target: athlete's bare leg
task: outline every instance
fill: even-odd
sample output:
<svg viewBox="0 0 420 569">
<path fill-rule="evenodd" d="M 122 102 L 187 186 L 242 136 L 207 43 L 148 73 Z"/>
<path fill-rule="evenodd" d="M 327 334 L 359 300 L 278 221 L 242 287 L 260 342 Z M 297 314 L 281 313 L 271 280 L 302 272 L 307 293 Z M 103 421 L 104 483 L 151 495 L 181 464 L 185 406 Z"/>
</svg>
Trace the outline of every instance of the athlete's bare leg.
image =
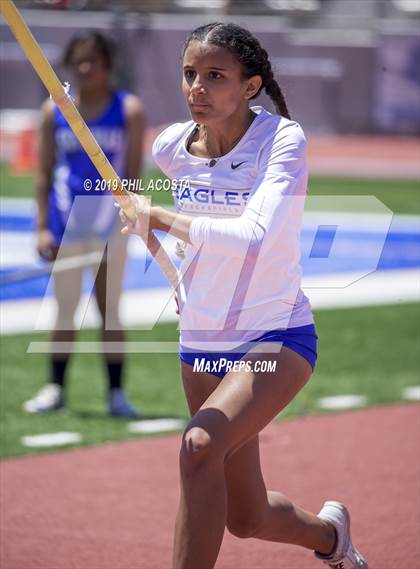
<svg viewBox="0 0 420 569">
<path fill-rule="evenodd" d="M 97 267 L 93 267 L 94 275 L 96 272 L 95 285 L 95 293 L 98 306 L 102 319 L 102 325 L 101 330 L 105 356 L 106 361 L 120 361 L 123 356 L 123 351 L 119 352 L 107 349 L 108 343 L 118 343 L 122 344 L 125 340 L 126 336 L 121 324 L 119 313 L 119 307 L 123 285 L 123 279 L 127 253 L 127 237 L 122 235 L 118 230 L 112 236 L 107 245 L 107 254 L 106 261 L 101 263 Z"/>
<path fill-rule="evenodd" d="M 54 327 L 50 334 L 50 339 L 53 345 L 56 343 L 66 343 L 61 346 L 63 349 L 59 356 L 63 358 L 68 358 L 71 354 L 75 335 L 74 322 L 75 313 L 80 300 L 81 285 L 83 273 L 83 267 L 75 267 L 73 269 L 61 272 L 52 270 L 52 276 L 54 283 L 54 290 L 57 303 L 57 313 Z M 56 260 L 59 261 L 79 255 L 84 253 L 83 246 L 77 242 L 60 247 Z"/>
<path fill-rule="evenodd" d="M 182 363 L 182 372 L 185 391 L 193 416 L 184 434 L 180 456 L 181 482 L 181 501 L 176 523 L 174 557 L 175 569 L 212 568 L 216 561 L 226 525 L 235 535 L 296 544 L 327 554 L 334 548 L 335 529 L 314 515 L 299 508 L 279 493 L 267 492 L 261 472 L 258 445 L 258 434 L 294 397 L 305 384 L 311 375 L 311 367 L 301 356 L 284 347 L 279 354 L 254 355 L 258 359 L 268 359 L 277 361 L 275 373 L 231 372 L 221 381 L 209 374 L 193 372 L 191 366 Z"/>
</svg>

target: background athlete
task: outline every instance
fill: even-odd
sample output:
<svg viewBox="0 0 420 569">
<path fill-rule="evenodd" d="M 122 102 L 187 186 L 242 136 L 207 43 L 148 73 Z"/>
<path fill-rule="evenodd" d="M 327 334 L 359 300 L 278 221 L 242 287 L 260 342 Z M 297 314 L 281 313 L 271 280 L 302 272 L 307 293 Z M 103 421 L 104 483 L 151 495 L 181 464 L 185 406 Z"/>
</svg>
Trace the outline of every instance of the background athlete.
<svg viewBox="0 0 420 569">
<path fill-rule="evenodd" d="M 95 295 L 102 319 L 102 338 L 104 342 L 123 342 L 125 337 L 119 318 L 119 304 L 126 257 L 127 239 L 120 235 L 112 197 L 108 191 L 94 191 L 101 177 L 78 142 L 60 111 L 50 99 L 42 106 L 42 122 L 40 132 L 40 157 L 36 184 L 38 253 L 46 260 L 62 259 L 97 251 L 103 260 L 92 264 Z M 142 157 L 143 127 L 144 118 L 141 102 L 136 96 L 115 88 L 113 76 L 113 47 L 109 39 L 99 32 L 89 31 L 73 37 L 66 48 L 63 59 L 65 66 L 72 71 L 72 95 L 83 118 L 121 178 L 135 179 L 139 177 Z M 57 342 L 67 342 L 68 352 L 51 354 L 49 383 L 24 405 L 25 411 L 37 413 L 59 409 L 64 406 L 65 375 L 75 334 L 74 318 L 81 294 L 83 266 L 70 270 L 53 273 L 55 295 L 57 302 L 57 318 L 51 335 L 52 347 Z M 127 400 L 122 389 L 123 371 L 123 354 L 104 350 L 109 389 L 108 406 L 110 415 L 120 417 L 134 417 L 138 414 Z M 87 194 L 84 185 L 86 179 L 91 181 L 92 190 Z"/>
<path fill-rule="evenodd" d="M 154 143 L 154 157 L 159 167 L 172 179 L 190 178 L 191 190 L 180 190 L 176 197 L 177 213 L 150 206 L 145 198 L 133 198 L 139 216 L 136 224 L 127 223 L 123 233 L 140 233 L 145 226 L 169 232 L 186 243 L 182 267 L 183 279 L 178 291 L 180 314 L 180 353 L 183 385 L 192 417 L 185 431 L 180 452 L 181 496 L 175 531 L 174 564 L 175 569 L 211 568 L 215 565 L 226 526 L 234 535 L 299 545 L 315 551 L 317 557 L 331 567 L 343 569 L 366 569 L 368 565 L 351 543 L 349 510 L 337 501 L 326 502 L 318 515 L 303 510 L 279 492 L 267 491 L 260 467 L 258 433 L 294 398 L 310 378 L 315 364 L 317 338 L 309 302 L 300 289 L 300 232 L 307 181 L 304 135 L 299 125 L 291 120 L 282 91 L 274 79 L 267 52 L 249 32 L 236 25 L 215 23 L 198 28 L 188 37 L 183 54 L 183 89 L 193 120 L 168 127 Z M 194 372 L 193 364 L 197 357 L 220 364 L 222 359 L 251 362 L 251 369 L 236 371 Z M 279 115 L 273 115 L 260 107 L 250 107 L 248 103 L 264 89 L 272 100 Z M 274 362 L 275 372 L 258 371 L 260 362 Z"/>
</svg>

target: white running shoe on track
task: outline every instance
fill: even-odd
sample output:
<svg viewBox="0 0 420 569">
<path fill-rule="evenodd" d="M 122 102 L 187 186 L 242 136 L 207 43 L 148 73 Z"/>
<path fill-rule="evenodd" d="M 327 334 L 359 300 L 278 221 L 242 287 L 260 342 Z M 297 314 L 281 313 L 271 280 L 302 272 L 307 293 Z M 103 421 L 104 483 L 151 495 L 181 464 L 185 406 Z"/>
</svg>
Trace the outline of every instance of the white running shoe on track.
<svg viewBox="0 0 420 569">
<path fill-rule="evenodd" d="M 34 397 L 23 404 L 23 409 L 30 413 L 41 413 L 56 410 L 63 408 L 64 404 L 63 387 L 53 383 L 49 383 L 40 389 Z"/>
<path fill-rule="evenodd" d="M 368 565 L 366 561 L 353 545 L 351 540 L 350 529 L 350 515 L 346 507 L 339 502 L 333 501 L 327 501 L 319 513 L 318 517 L 331 523 L 335 527 L 337 534 L 337 543 L 334 551 L 331 555 L 327 556 L 315 552 L 316 557 L 321 560 L 332 569 L 368 569 Z"/>
</svg>

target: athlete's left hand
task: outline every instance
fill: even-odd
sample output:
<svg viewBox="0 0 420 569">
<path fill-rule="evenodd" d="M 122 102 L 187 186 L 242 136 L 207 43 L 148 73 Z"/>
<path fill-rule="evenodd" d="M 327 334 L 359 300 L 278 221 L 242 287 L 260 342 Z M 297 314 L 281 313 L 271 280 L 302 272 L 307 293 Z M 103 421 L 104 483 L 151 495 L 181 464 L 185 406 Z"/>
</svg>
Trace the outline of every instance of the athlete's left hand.
<svg viewBox="0 0 420 569">
<path fill-rule="evenodd" d="M 122 234 L 136 234 L 142 236 L 144 236 L 148 234 L 150 222 L 150 210 L 151 208 L 150 199 L 136 194 L 132 194 L 125 196 L 126 203 L 123 205 L 116 204 L 116 207 L 120 207 L 119 214 L 122 223 L 125 225 L 121 231 Z M 132 212 L 136 216 L 135 221 L 131 221 L 125 212 Z"/>
</svg>

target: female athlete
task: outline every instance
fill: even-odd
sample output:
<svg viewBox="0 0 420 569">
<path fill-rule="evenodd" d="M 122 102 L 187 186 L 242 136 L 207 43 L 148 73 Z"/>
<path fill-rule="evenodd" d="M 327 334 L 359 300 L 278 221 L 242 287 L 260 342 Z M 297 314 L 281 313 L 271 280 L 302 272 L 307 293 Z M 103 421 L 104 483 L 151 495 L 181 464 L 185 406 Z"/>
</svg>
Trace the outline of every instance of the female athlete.
<svg viewBox="0 0 420 569">
<path fill-rule="evenodd" d="M 122 346 L 125 339 L 119 316 L 119 306 L 128 240 L 120 235 L 118 218 L 115 214 L 111 192 L 98 187 L 102 178 L 81 146 L 61 112 L 49 98 L 43 105 L 40 138 L 39 164 L 36 186 L 37 210 L 37 246 L 40 256 L 47 261 L 82 258 L 94 254 L 102 258 L 101 262 L 92 261 L 91 267 L 95 281 L 95 294 L 102 321 L 102 338 L 105 345 L 115 342 Z M 123 179 L 136 179 L 140 174 L 144 116 L 141 102 L 136 96 L 115 88 L 112 81 L 113 69 L 113 46 L 109 38 L 96 31 L 84 31 L 71 39 L 65 51 L 63 61 L 73 74 L 74 98 L 78 109 L 108 158 Z M 62 272 L 53 270 L 54 290 L 57 303 L 57 318 L 50 337 L 52 346 L 63 343 L 67 345 L 67 353 L 52 353 L 50 357 L 49 382 L 24 405 L 26 412 L 38 413 L 62 409 L 65 404 L 66 373 L 75 336 L 74 316 L 81 297 L 83 266 L 79 265 Z M 123 389 L 124 355 L 106 350 L 104 354 L 108 379 L 108 412 L 113 417 L 132 418 L 137 416 L 137 412 L 127 399 Z"/>
<path fill-rule="evenodd" d="M 180 321 L 180 354 L 183 385 L 192 417 L 183 436 L 180 454 L 181 498 L 176 524 L 173 565 L 177 569 L 210 568 L 215 565 L 226 526 L 233 535 L 300 545 L 315 552 L 316 557 L 335 569 L 367 569 L 367 563 L 351 543 L 349 511 L 340 502 L 326 501 L 318 515 L 305 511 L 278 492 L 267 491 L 261 471 L 258 433 L 291 401 L 308 381 L 315 365 L 317 337 L 310 305 L 300 288 L 299 239 L 307 181 L 304 135 L 300 126 L 291 120 L 282 91 L 274 78 L 268 56 L 255 37 L 238 25 L 215 23 L 198 28 L 187 38 L 183 55 L 183 90 L 193 121 L 171 125 L 155 141 L 153 153 L 158 166 L 172 179 L 189 181 L 189 187 L 176 192 L 177 213 L 150 206 L 144 197 L 134 198 L 138 218 L 133 225 L 121 213 L 125 233 L 141 233 L 146 226 L 170 233 L 185 243 L 185 257 L 181 267 L 182 282 L 178 290 Z M 278 114 L 248 104 L 264 89 L 273 102 Z"/>
</svg>

